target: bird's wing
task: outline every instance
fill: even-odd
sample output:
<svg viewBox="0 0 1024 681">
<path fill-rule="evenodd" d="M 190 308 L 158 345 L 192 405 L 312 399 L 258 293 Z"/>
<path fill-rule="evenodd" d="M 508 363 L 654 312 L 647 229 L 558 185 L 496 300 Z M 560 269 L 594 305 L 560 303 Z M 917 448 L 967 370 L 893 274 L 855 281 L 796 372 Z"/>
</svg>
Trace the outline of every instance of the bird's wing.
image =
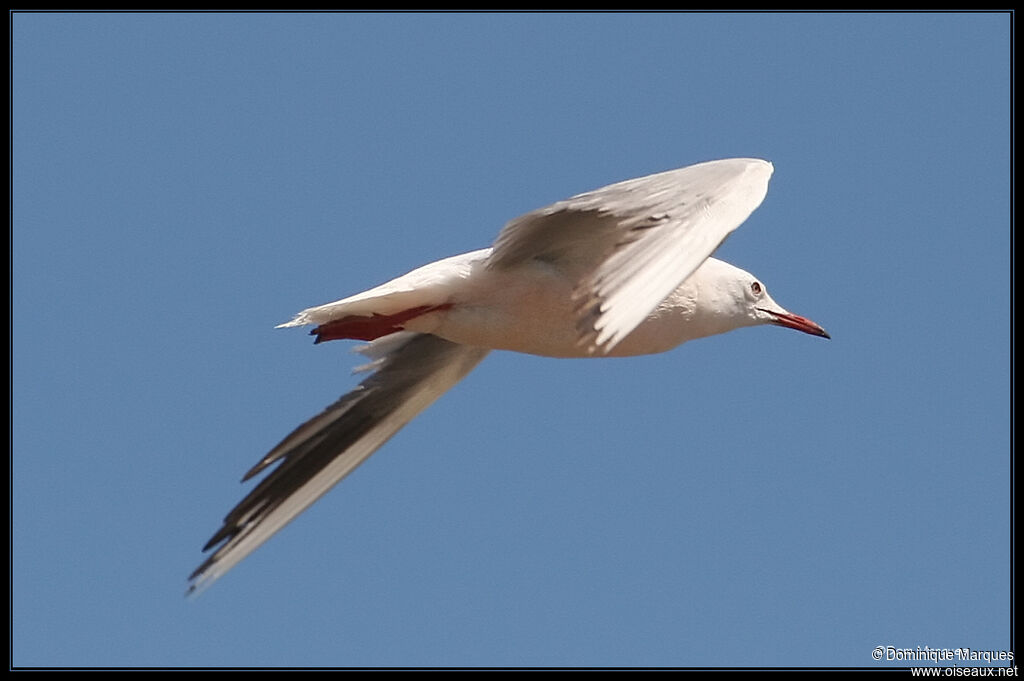
<svg viewBox="0 0 1024 681">
<path fill-rule="evenodd" d="M 373 360 L 360 370 L 374 371 L 362 383 L 318 415 L 297 428 L 244 476 L 245 481 L 279 460 L 279 465 L 250 492 L 226 517 L 222 526 L 204 547 L 204 551 L 218 547 L 190 576 L 190 593 L 200 590 L 224 574 L 310 505 L 364 461 L 407 423 L 470 372 L 487 354 L 488 350 L 452 343 L 431 335 L 403 332 L 382 337 L 359 350 Z"/>
<path fill-rule="evenodd" d="M 728 159 L 704 163 L 618 183 L 570 198 L 512 220 L 499 233 L 487 266 L 491 268 L 512 268 L 532 258 L 548 262 L 562 269 L 575 281 L 574 293 L 581 344 L 593 351 L 607 352 L 631 332 L 657 305 L 690 276 L 763 201 L 773 166 L 759 159 Z"/>
</svg>

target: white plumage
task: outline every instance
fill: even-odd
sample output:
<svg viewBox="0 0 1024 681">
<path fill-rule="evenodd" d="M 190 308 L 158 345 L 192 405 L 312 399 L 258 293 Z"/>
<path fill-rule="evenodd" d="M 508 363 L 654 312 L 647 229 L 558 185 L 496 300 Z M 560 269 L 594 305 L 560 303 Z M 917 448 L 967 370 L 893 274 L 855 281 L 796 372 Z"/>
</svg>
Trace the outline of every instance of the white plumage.
<svg viewBox="0 0 1024 681">
<path fill-rule="evenodd" d="M 360 385 L 317 416 L 297 428 L 246 474 L 244 480 L 278 464 L 231 512 L 203 550 L 216 549 L 190 577 L 193 592 L 220 577 L 354 469 L 415 416 L 470 372 L 491 350 L 500 349 L 559 357 L 648 354 L 668 350 L 686 341 L 752 325 L 775 324 L 828 338 L 822 327 L 779 306 L 751 274 L 708 256 L 762 203 L 774 167 L 759 159 L 729 159 L 709 162 L 614 184 L 561 201 L 512 220 L 501 230 L 493 247 L 443 259 L 356 295 L 304 310 L 283 327 L 314 325 L 318 341 L 357 337 L 372 342 L 360 350 L 372 361 L 361 369 L 372 372 Z"/>
</svg>

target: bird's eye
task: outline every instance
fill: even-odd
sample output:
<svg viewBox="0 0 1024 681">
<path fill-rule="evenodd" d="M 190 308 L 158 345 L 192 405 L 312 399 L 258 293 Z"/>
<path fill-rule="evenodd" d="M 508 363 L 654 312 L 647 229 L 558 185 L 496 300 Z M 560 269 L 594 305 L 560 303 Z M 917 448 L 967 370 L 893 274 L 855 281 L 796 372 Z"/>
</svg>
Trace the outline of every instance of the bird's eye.
<svg viewBox="0 0 1024 681">
<path fill-rule="evenodd" d="M 753 281 L 750 286 L 752 293 L 756 296 L 761 295 L 762 291 L 762 287 L 760 283 L 756 281 Z"/>
</svg>

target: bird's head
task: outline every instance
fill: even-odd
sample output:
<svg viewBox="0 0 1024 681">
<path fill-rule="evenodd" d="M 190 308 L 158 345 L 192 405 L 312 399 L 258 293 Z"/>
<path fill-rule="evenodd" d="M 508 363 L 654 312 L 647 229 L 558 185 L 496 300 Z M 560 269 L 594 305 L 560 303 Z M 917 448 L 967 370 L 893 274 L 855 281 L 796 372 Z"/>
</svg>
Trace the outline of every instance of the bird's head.
<svg viewBox="0 0 1024 681">
<path fill-rule="evenodd" d="M 793 329 L 809 334 L 826 338 L 831 337 L 821 326 L 807 318 L 791 313 L 773 300 L 763 283 L 751 274 L 737 267 L 710 257 L 698 271 L 700 279 L 699 307 L 706 314 L 710 314 L 724 325 L 723 331 L 744 326 L 771 324 Z"/>
</svg>

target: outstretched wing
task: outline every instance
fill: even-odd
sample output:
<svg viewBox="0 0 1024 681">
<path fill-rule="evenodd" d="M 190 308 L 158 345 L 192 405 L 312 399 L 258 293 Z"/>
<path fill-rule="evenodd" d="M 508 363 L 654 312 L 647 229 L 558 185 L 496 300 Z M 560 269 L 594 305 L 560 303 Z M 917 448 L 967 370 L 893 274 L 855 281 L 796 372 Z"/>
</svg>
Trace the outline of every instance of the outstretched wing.
<svg viewBox="0 0 1024 681">
<path fill-rule="evenodd" d="M 608 352 L 646 318 L 653 309 L 692 274 L 763 201 L 773 166 L 759 159 L 728 159 L 708 162 L 622 182 L 569 198 L 510 221 L 498 235 L 487 267 L 511 268 L 530 259 L 544 260 L 562 268 L 577 283 L 574 290 L 580 343 L 594 351 Z"/>
<path fill-rule="evenodd" d="M 431 335 L 403 332 L 384 336 L 359 350 L 373 360 L 359 370 L 373 370 L 372 375 L 321 413 L 297 428 L 245 475 L 243 481 L 251 478 L 276 462 L 281 462 L 226 517 L 222 526 L 202 550 L 216 549 L 190 576 L 190 593 L 204 588 L 224 574 L 310 505 L 364 461 L 407 423 L 470 372 L 487 354 L 488 350 L 452 343 Z"/>
</svg>

